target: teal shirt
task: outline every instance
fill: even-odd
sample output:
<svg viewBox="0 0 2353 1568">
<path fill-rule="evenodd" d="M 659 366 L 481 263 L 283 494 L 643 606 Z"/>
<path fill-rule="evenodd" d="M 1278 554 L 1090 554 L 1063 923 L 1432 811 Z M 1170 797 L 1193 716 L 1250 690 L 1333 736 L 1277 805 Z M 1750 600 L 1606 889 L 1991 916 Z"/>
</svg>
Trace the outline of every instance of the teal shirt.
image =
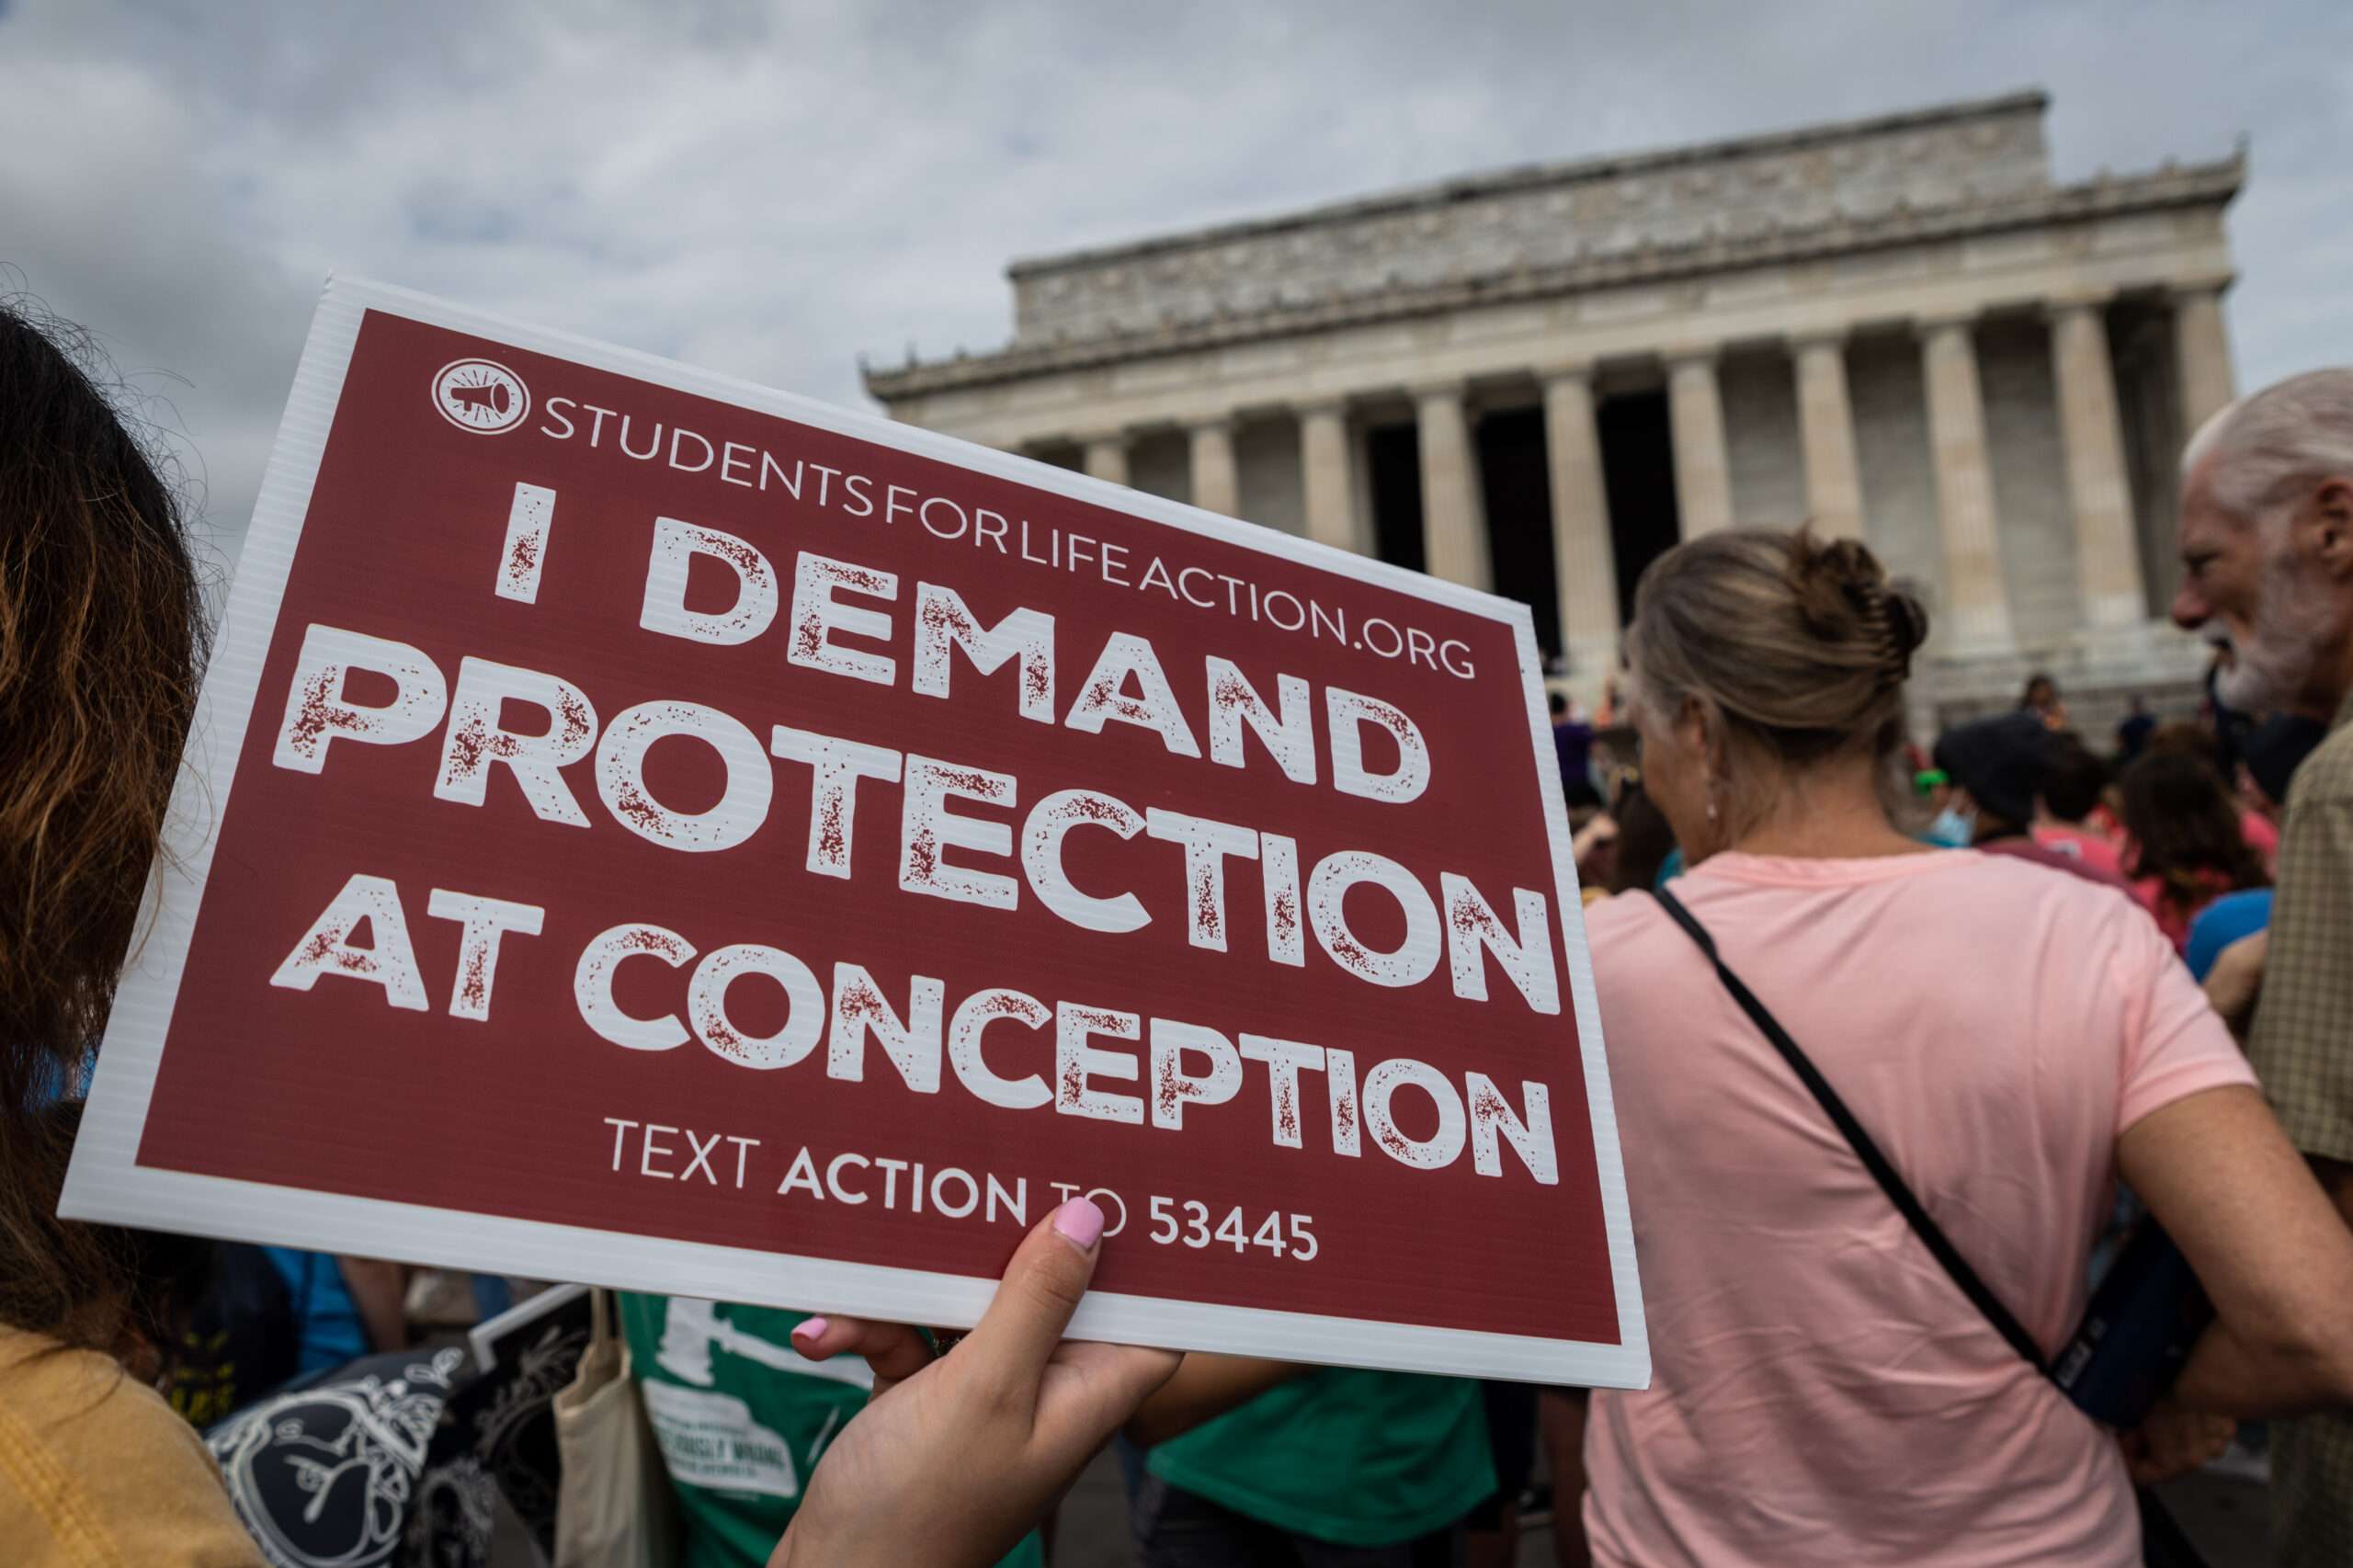
<svg viewBox="0 0 2353 1568">
<path fill-rule="evenodd" d="M 824 1450 L 866 1403 L 870 1382 L 863 1362 L 848 1356 L 813 1364 L 790 1348 L 790 1332 L 807 1313 L 626 1292 L 619 1297 L 632 1372 L 679 1504 L 688 1568 L 762 1568 L 787 1528 Z M 1043 1558 L 1034 1533 L 1005 1562 L 1005 1568 L 1040 1568 Z"/>
<path fill-rule="evenodd" d="M 1277 1387 L 1239 1408 L 1150 1450 L 1149 1470 L 1171 1484 L 1255 1520 L 1344 1547 L 1380 1547 L 1411 1540 L 1456 1522 L 1497 1488 L 1481 1390 L 1476 1381 L 1361 1369 L 1323 1369 Z"/>
</svg>

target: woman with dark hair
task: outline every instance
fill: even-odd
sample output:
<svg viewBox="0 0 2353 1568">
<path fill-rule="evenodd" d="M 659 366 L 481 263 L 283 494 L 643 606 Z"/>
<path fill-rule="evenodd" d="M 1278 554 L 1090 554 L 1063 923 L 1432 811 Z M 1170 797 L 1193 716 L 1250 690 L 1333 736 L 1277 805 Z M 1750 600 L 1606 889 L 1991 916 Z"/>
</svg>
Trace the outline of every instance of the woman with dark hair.
<svg viewBox="0 0 2353 1568">
<path fill-rule="evenodd" d="M 2243 835 L 2240 808 L 2205 761 L 2182 752 L 2153 749 L 2126 767 L 2119 781 L 2121 821 L 2130 840 L 2125 863 L 2136 894 L 2178 952 L 2185 948 L 2195 917 L 2217 898 L 2234 892 L 2268 886 L 2271 881 L 2262 858 Z"/>
<path fill-rule="evenodd" d="M 137 921 L 150 863 L 157 853 L 206 646 L 198 571 L 170 489 L 76 358 L 81 340 L 0 304 L 0 1536 L 17 1562 L 257 1563 L 198 1435 L 150 1387 L 205 1274 L 202 1244 L 60 1221 L 55 1212 L 87 1072 Z"/>
</svg>

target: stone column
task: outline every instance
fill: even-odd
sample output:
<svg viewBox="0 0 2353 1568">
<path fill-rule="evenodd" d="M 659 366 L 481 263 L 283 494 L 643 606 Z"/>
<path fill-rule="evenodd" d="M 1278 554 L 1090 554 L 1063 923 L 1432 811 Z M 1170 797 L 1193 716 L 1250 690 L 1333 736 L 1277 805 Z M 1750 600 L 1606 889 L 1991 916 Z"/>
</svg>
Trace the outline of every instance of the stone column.
<svg viewBox="0 0 2353 1568">
<path fill-rule="evenodd" d="M 1589 364 L 1556 367 L 1539 372 L 1542 386 L 1552 532 L 1555 587 L 1563 647 L 1574 678 L 1595 685 L 1614 666 L 1620 630 L 1617 574 Z"/>
<path fill-rule="evenodd" d="M 1239 515 L 1239 483 L 1231 418 L 1221 418 L 1195 423 L 1190 429 L 1191 504 L 1197 506 L 1231 517 Z"/>
<path fill-rule="evenodd" d="M 2053 299 L 2047 304 L 2059 417 L 2075 536 L 2079 596 L 2086 625 L 2097 628 L 2135 624 L 2149 618 L 2104 313 L 2105 293 L 2086 293 Z"/>
<path fill-rule="evenodd" d="M 1822 536 L 1862 538 L 1865 533 L 1860 483 L 1850 401 L 1844 361 L 1844 333 L 1799 337 L 1792 342 L 1808 518 Z"/>
<path fill-rule="evenodd" d="M 1422 492 L 1426 572 L 1446 580 L 1483 590 L 1491 586 L 1492 572 L 1462 382 L 1457 381 L 1412 388 L 1416 408 Z"/>
<path fill-rule="evenodd" d="M 2012 640 L 1972 331 L 1973 314 L 1920 320 L 1934 484 L 1943 558 L 1950 652 L 1972 653 L 2008 648 Z"/>
<path fill-rule="evenodd" d="M 1081 437 L 1084 458 L 1084 471 L 1091 476 L 1121 485 L 1130 483 L 1127 439 L 1123 432 L 1112 431 L 1087 435 Z"/>
<path fill-rule="evenodd" d="M 1298 412 L 1301 432 L 1306 537 L 1338 549 L 1360 550 L 1354 515 L 1346 404 L 1339 400 L 1301 405 Z"/>
<path fill-rule="evenodd" d="M 2236 395 L 2222 307 L 2222 294 L 2228 278 L 2177 288 L 2174 292 L 2176 354 L 2178 369 L 2183 437 L 2185 441 Z"/>
<path fill-rule="evenodd" d="M 1716 369 L 1716 349 L 1709 348 L 1671 351 L 1666 355 L 1673 463 L 1682 536 L 1688 538 L 1731 526 L 1734 518 L 1722 408 Z"/>
</svg>

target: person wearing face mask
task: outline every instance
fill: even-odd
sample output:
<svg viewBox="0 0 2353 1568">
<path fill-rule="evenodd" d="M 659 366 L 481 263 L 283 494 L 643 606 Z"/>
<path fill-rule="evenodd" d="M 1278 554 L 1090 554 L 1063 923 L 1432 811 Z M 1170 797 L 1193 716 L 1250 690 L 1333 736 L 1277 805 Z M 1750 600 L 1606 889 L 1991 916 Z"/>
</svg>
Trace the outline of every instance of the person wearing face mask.
<svg viewBox="0 0 2353 1568">
<path fill-rule="evenodd" d="M 2347 1223 L 2353 1223 L 2353 367 L 2291 377 L 2221 411 L 2193 437 L 2184 456 L 2179 548 L 2185 570 L 2172 618 L 2216 646 L 2215 698 L 2236 710 L 2295 713 L 2330 726 L 2327 738 L 2295 767 L 2286 796 L 2268 942 L 2248 1044 L 2249 1055 L 2293 1143 L 2307 1157 Z M 2273 1538 L 2282 1563 L 2353 1562 L 2353 1415 L 2312 1415 L 2274 1426 Z"/>
<path fill-rule="evenodd" d="M 1949 778 L 1952 793 L 1928 835 L 1932 842 L 1967 846 L 2063 870 L 2130 894 L 2124 878 L 2080 856 L 2069 855 L 2039 843 L 2030 832 L 2040 800 L 2053 770 L 2059 740 L 2035 713 L 2023 710 L 1960 725 L 1940 737 L 1934 751 L 1936 765 Z"/>
<path fill-rule="evenodd" d="M 1620 1125 L 1654 1133 L 1625 1141 L 1626 1176 L 1655 1360 L 1649 1390 L 1592 1395 L 1584 1516 L 1596 1562 L 1609 1564 L 1903 1562 L 1920 1568 L 2054 1563 L 2123 1568 L 2143 1561 L 2132 1488 L 2214 1452 L 2212 1418 L 2353 1405 L 2353 1242 L 2265 1106 L 2243 1055 L 2154 923 L 2125 896 L 2003 854 L 1930 849 L 1899 830 L 1905 678 L 1927 619 L 1859 540 L 1727 528 L 1671 549 L 1644 573 L 1625 644 L 1646 781 L 1690 861 L 1665 901 L 1629 895 L 1598 903 L 1586 916 Z M 2085 1258 L 2120 1173 L 2179 1245 L 2219 1312 L 2155 1415 L 2124 1440 L 2086 1415 L 2041 1370 L 2084 1314 Z M 1723 978 L 1739 977 L 1837 1094 L 2010 1324 L 1968 1296 Z M 2034 791 L 1996 788 L 1977 744 L 2004 731 L 1962 738 L 1959 781 L 1982 812 L 2023 826 Z"/>
</svg>

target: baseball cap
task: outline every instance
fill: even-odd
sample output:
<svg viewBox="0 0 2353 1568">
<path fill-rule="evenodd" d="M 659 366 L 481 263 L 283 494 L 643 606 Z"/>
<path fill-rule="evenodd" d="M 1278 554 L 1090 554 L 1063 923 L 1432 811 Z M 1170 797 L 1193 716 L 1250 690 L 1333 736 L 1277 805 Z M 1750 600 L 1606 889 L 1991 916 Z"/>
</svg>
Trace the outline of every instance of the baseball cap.
<svg viewBox="0 0 2353 1568">
<path fill-rule="evenodd" d="M 2051 759 L 2053 739 L 2038 714 L 2018 711 L 1968 722 L 1947 732 L 1935 744 L 1934 762 L 1989 815 L 2020 826 L 2032 821 Z"/>
</svg>

